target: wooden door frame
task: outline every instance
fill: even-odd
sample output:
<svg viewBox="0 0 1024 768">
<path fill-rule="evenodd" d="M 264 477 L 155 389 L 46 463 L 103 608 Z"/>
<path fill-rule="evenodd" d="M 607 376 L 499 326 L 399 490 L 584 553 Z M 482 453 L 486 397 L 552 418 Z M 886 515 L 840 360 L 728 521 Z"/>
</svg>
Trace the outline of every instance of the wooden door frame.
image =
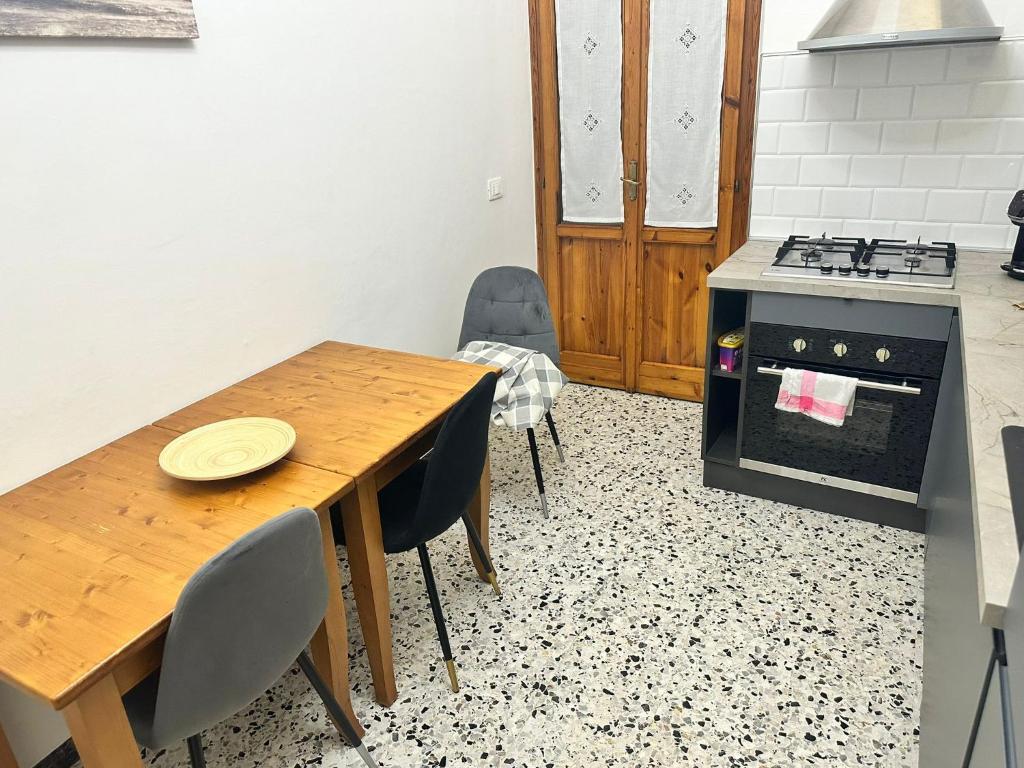
<svg viewBox="0 0 1024 768">
<path fill-rule="evenodd" d="M 703 266 L 708 273 L 744 244 L 748 236 L 762 0 L 728 0 L 726 55 L 723 90 L 718 227 L 711 229 L 670 229 L 645 227 L 642 219 L 647 189 L 643 186 L 635 220 L 605 227 L 609 239 L 621 240 L 637 257 L 624 276 L 624 371 L 626 388 L 637 388 L 640 359 L 641 288 L 644 244 L 651 241 L 715 246 L 714 257 Z M 559 183 L 546 184 L 546 179 L 560 179 L 559 151 L 544 152 L 545 147 L 557 148 L 560 143 L 556 60 L 542 52 L 555 50 L 554 0 L 528 0 L 531 53 L 535 192 L 538 271 L 546 285 L 557 331 L 562 335 L 562 288 L 558 269 L 549 268 L 548 259 L 558 252 L 559 238 L 577 235 L 573 225 L 559 221 Z M 623 145 L 626 154 L 639 158 L 642 180 L 646 174 L 646 131 L 647 60 L 642 54 L 648 47 L 649 26 L 627 23 L 630 13 L 649 19 L 649 0 L 623 0 L 624 29 L 643 28 L 640 35 L 626 35 L 623 41 L 623 72 L 639 66 L 640 78 L 624 77 L 623 105 L 636 98 L 641 119 L 635 130 L 624 120 Z M 586 237 L 600 237 L 602 228 L 587 225 Z M 707 290 L 703 288 L 701 314 L 706 318 Z"/>
</svg>

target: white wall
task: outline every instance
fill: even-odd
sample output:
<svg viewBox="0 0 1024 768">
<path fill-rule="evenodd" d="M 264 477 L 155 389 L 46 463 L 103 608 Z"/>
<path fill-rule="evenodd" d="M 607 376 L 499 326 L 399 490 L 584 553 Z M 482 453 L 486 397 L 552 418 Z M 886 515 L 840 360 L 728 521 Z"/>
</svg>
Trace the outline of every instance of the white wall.
<svg viewBox="0 0 1024 768">
<path fill-rule="evenodd" d="M 0 492 L 328 337 L 442 355 L 453 351 L 469 282 L 484 267 L 505 263 L 535 266 L 528 30 L 526 3 L 448 0 L 359 3 L 328 0 L 195 0 L 201 37 L 195 44 L 0 40 L 0 339 Z M 23 766 L 30 766 L 66 738 L 58 719 L 41 717 L 22 696 L 0 686 L 0 716 Z M 496 174 L 505 177 L 506 198 L 487 203 L 484 182 Z"/>
<path fill-rule="evenodd" d="M 794 233 L 814 236 L 823 232 L 845 236 L 956 241 L 960 246 L 1001 250 L 1011 248 L 1017 232 L 1004 213 L 1013 193 L 1024 185 L 1024 39 L 1011 37 L 1000 42 L 809 54 L 795 52 L 797 42 L 807 36 L 828 6 L 827 0 L 803 3 L 786 0 L 765 0 L 765 53 L 762 57 L 752 200 L 751 236 L 776 239 Z M 1024 33 L 1024 3 L 998 8 L 990 3 L 995 21 L 1007 25 L 1007 33 Z"/>
</svg>

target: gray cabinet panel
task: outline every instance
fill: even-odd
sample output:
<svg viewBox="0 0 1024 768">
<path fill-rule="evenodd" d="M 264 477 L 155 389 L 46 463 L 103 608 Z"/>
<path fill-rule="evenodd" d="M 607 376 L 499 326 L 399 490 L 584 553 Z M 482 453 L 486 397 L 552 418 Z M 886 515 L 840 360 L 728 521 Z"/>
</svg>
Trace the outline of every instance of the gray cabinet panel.
<svg viewBox="0 0 1024 768">
<path fill-rule="evenodd" d="M 979 621 L 967 429 L 959 325 L 954 321 L 950 337 L 923 488 L 922 506 L 928 509 L 924 610 L 924 681 L 921 712 L 920 768 L 961 768 L 981 694 L 992 646 L 992 632 Z"/>
<path fill-rule="evenodd" d="M 901 337 L 943 341 L 947 339 L 954 310 L 950 307 L 942 307 L 912 304 L 812 296 L 795 296 L 791 294 L 757 292 L 753 294 L 750 321 L 756 322 L 887 335 L 891 335 L 894 328 L 899 328 Z"/>
</svg>

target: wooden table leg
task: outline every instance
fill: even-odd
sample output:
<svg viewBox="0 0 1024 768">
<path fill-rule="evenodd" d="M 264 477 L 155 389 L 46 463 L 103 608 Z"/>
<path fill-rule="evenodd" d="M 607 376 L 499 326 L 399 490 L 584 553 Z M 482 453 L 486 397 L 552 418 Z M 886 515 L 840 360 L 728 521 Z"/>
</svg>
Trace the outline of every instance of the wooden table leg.
<svg viewBox="0 0 1024 768">
<path fill-rule="evenodd" d="M 490 472 L 489 453 L 485 462 L 478 489 L 470 505 L 469 511 L 471 519 L 476 527 L 485 551 L 490 557 L 489 538 Z M 483 564 L 478 557 L 470 539 L 469 544 L 471 556 L 475 567 L 481 580 L 488 581 Z"/>
<path fill-rule="evenodd" d="M 311 641 L 313 659 L 321 677 L 325 680 L 359 736 L 363 737 L 364 731 L 355 714 L 351 703 L 348 670 L 347 626 L 334 540 L 329 509 L 325 507 L 317 511 L 321 527 L 326 574 L 328 586 L 328 603 L 324 619 Z"/>
<path fill-rule="evenodd" d="M 85 768 L 141 768 L 140 750 L 136 742 L 123 705 L 121 695 L 113 675 L 108 675 L 80 694 L 77 699 L 63 709 L 62 713 L 82 762 Z"/>
<path fill-rule="evenodd" d="M 18 768 L 18 764 L 15 756 L 1 725 L 0 727 L 0 768 Z"/>
<path fill-rule="evenodd" d="M 356 482 L 356 491 L 347 495 L 342 501 L 342 514 L 353 587 L 363 636 L 367 651 L 377 702 L 384 706 L 390 706 L 397 698 L 397 689 L 393 662 L 389 591 L 382 537 L 376 483 L 372 476 Z"/>
</svg>

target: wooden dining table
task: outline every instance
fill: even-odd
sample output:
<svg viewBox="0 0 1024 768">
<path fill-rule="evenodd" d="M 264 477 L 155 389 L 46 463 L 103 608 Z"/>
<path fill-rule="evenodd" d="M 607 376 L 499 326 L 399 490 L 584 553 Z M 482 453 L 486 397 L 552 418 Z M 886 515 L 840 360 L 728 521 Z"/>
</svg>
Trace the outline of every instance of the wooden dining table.
<svg viewBox="0 0 1024 768">
<path fill-rule="evenodd" d="M 350 718 L 356 723 L 349 696 L 346 629 L 329 507 L 354 487 L 350 479 L 287 460 L 240 479 L 195 484 L 165 476 L 156 463 L 161 449 L 177 434 L 154 426 L 145 427 L 0 497 L 0 678 L 61 712 L 86 768 L 138 768 L 142 762 L 120 697 L 160 666 L 163 641 L 176 600 L 188 579 L 205 561 L 253 529 L 295 506 L 315 508 L 320 519 L 330 592 L 327 613 L 312 642 L 314 660 Z"/>
<path fill-rule="evenodd" d="M 428 451 L 446 414 L 491 367 L 331 341 L 323 343 L 156 422 L 158 426 L 182 433 L 220 418 L 267 415 L 291 423 L 299 436 L 289 460 L 351 478 L 355 489 L 340 501 L 352 584 L 377 702 L 388 707 L 398 698 L 393 658 L 389 592 L 377 496 L 378 491 Z M 488 553 L 489 467 L 487 463 L 470 513 Z M 484 568 L 467 542 L 473 562 L 481 579 L 487 580 Z"/>
<path fill-rule="evenodd" d="M 378 702 L 389 706 L 398 697 L 392 654 L 388 587 L 376 492 L 426 452 L 448 411 L 486 372 L 480 365 L 327 341 L 122 438 L 0 497 L 0 679 L 46 702 L 63 715 L 86 768 L 137 768 L 141 763 L 120 696 L 159 667 L 163 637 L 182 586 L 204 561 L 249 531 L 293 506 L 315 508 L 320 520 L 330 593 L 327 613 L 311 644 L 315 662 L 349 716 L 356 722 L 349 695 L 345 615 L 329 510 L 340 501 L 354 593 Z M 287 420 L 298 432 L 295 447 L 286 459 L 246 477 L 194 484 L 162 474 L 156 462 L 160 451 L 176 435 L 206 423 L 236 416 L 268 416 Z M 488 546 L 489 473 L 486 468 L 470 512 Z M 468 547 L 481 580 L 486 577 L 482 565 Z"/>
</svg>

